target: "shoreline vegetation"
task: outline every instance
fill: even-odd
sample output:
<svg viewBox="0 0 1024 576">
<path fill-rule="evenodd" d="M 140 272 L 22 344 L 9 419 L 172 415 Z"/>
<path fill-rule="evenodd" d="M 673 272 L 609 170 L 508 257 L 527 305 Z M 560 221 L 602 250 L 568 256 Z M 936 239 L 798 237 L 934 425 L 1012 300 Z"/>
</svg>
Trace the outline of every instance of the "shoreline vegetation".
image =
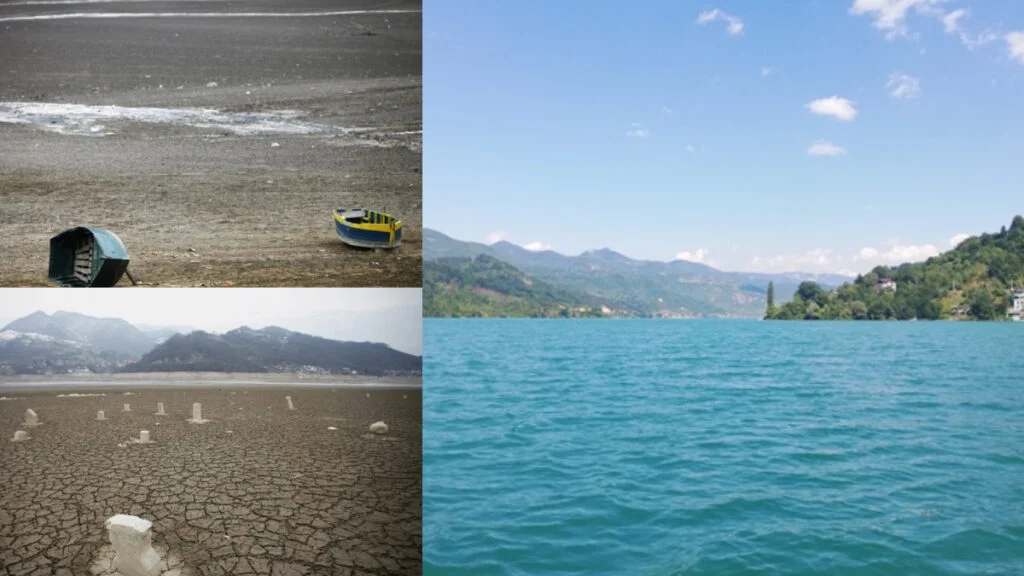
<svg viewBox="0 0 1024 576">
<path fill-rule="evenodd" d="M 791 301 L 776 307 L 774 300 L 774 286 L 769 283 L 765 320 L 978 320 L 986 321 L 1009 320 L 1014 312 L 1014 303 L 1024 301 L 1024 217 L 1016 215 L 1008 229 L 1004 226 L 998 233 L 969 237 L 951 250 L 922 262 L 891 267 L 880 266 L 833 290 L 826 290 L 816 283 L 808 281 L 801 283 Z"/>
</svg>

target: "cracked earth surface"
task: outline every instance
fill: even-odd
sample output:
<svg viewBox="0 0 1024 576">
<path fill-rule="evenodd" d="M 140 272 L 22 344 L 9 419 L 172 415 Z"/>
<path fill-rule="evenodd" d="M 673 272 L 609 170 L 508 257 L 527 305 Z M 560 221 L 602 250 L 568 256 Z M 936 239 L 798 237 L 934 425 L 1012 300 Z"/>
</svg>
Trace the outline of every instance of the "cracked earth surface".
<svg viewBox="0 0 1024 576">
<path fill-rule="evenodd" d="M 106 396 L 56 398 L 66 391 L 18 392 L 19 399 L 0 403 L 0 573 L 18 575 L 108 574 L 113 553 L 102 523 L 119 512 L 153 521 L 153 544 L 165 560 L 165 574 L 219 575 L 234 574 L 307 575 L 420 574 L 422 528 L 421 395 L 418 390 L 367 391 L 353 388 L 305 389 L 161 389 L 149 389 L 124 397 L 122 390 L 106 390 Z M 205 425 L 188 424 L 193 402 L 202 402 Z M 43 425 L 26 429 L 22 424 L 26 408 L 35 409 Z M 390 429 L 386 435 L 367 434 L 370 423 L 383 419 Z M 153 444 L 128 444 L 142 430 L 149 430 Z M 11 443 L 15 430 L 28 430 L 31 440 Z M 155 416 L 157 402 L 164 402 L 167 416 Z M 288 411 L 284 395 L 291 395 L 297 410 Z M 95 420 L 98 409 L 106 411 L 106 421 Z M 131 404 L 132 412 L 120 411 L 125 401 Z M 97 392 L 76 387 L 75 392 Z"/>
</svg>

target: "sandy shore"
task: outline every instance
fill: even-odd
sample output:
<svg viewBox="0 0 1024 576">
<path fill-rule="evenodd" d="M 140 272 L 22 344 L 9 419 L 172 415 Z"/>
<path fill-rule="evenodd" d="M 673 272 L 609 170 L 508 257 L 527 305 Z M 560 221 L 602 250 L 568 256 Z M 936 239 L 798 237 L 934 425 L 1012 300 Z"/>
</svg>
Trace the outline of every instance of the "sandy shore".
<svg viewBox="0 0 1024 576">
<path fill-rule="evenodd" d="M 144 286 L 417 286 L 421 285 L 422 161 L 422 16 L 418 13 L 291 17 L 202 17 L 206 13 L 421 9 L 421 3 L 407 0 L 381 3 L 299 0 L 292 2 L 167 2 L 0 6 L 0 221 L 5 222 L 0 248 L 8 256 L 0 269 L 0 286 L 47 286 L 48 239 L 69 226 L 101 226 L 117 232 L 129 250 L 132 272 Z M 405 222 L 404 245 L 393 251 L 363 251 L 344 246 L 333 233 L 332 208 L 365 207 L 388 211 Z M 189 17 L 1 21 L 5 18 L 75 12 L 139 12 L 189 12 Z"/>
<path fill-rule="evenodd" d="M 415 389 L 371 390 L 351 388 L 248 387 L 226 382 L 218 388 L 139 388 L 126 395 L 125 387 L 73 386 L 74 393 L 104 396 L 57 397 L 65 392 L 51 389 L 19 392 L 0 402 L 0 550 L 0 572 L 7 574 L 103 574 L 112 555 L 103 526 L 104 519 L 122 512 L 153 521 L 154 544 L 181 574 L 419 574 L 421 569 L 421 394 Z M 207 424 L 189 424 L 192 403 L 201 401 Z M 21 425 L 26 408 L 34 408 L 43 424 L 34 428 Z M 381 419 L 390 427 L 386 436 L 368 435 L 369 424 Z M 149 429 L 153 444 L 121 444 Z M 28 430 L 31 440 L 11 443 L 15 430 Z M 157 402 L 164 402 L 167 416 L 155 416 Z M 288 411 L 284 396 L 291 395 L 297 410 Z M 108 421 L 96 421 L 96 411 L 104 410 Z M 123 403 L 130 403 L 132 412 L 122 412 Z"/>
</svg>

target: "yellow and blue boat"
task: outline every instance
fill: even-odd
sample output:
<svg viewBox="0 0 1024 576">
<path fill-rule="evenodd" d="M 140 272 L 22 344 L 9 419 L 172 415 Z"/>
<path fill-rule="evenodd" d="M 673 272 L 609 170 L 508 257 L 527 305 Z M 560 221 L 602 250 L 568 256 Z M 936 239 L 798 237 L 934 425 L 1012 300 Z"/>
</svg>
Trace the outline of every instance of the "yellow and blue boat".
<svg viewBox="0 0 1024 576">
<path fill-rule="evenodd" d="M 336 233 L 342 241 L 350 245 L 363 248 L 394 248 L 400 244 L 402 233 L 402 222 L 388 214 L 371 210 L 357 209 L 335 209 L 334 216 Z"/>
</svg>

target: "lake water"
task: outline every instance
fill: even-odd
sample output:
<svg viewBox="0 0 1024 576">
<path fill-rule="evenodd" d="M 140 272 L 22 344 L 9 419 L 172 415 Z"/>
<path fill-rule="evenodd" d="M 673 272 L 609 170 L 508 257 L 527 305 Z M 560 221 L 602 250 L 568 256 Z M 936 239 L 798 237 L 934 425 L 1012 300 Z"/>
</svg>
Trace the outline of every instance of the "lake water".
<svg viewBox="0 0 1024 576">
<path fill-rule="evenodd" d="M 745 321 L 575 320 L 465 320 L 425 321 L 424 430 L 424 574 L 901 574 L 1024 574 L 1024 323 L 785 323 Z"/>
</svg>

